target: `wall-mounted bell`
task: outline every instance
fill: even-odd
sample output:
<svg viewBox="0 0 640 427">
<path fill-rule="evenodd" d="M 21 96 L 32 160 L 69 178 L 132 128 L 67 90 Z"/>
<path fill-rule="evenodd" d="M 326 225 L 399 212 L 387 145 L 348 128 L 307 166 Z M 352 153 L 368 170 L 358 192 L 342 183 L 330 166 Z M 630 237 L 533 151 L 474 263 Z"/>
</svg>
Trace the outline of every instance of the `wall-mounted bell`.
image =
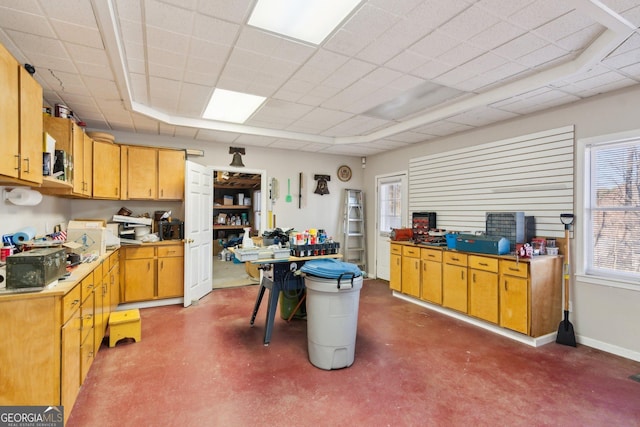
<svg viewBox="0 0 640 427">
<path fill-rule="evenodd" d="M 242 157 L 241 156 L 245 154 L 245 149 L 240 147 L 230 147 L 229 152 L 229 154 L 233 154 L 232 161 L 229 166 L 239 167 L 243 167 L 245 166 L 242 161 Z"/>
</svg>

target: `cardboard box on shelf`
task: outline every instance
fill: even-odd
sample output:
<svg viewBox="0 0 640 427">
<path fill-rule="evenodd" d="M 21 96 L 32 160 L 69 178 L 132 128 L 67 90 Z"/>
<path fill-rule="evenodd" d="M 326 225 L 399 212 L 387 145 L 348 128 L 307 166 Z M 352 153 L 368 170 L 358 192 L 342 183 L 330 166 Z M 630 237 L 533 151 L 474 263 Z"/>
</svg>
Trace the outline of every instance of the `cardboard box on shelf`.
<svg viewBox="0 0 640 427">
<path fill-rule="evenodd" d="M 223 199 L 223 205 L 233 205 L 233 196 L 229 195 L 225 195 Z"/>
<path fill-rule="evenodd" d="M 69 222 L 67 229 L 67 242 L 72 242 L 79 246 L 71 251 L 82 255 L 96 255 L 100 256 L 105 254 L 106 250 L 106 234 L 105 221 L 101 220 L 74 220 Z"/>
</svg>

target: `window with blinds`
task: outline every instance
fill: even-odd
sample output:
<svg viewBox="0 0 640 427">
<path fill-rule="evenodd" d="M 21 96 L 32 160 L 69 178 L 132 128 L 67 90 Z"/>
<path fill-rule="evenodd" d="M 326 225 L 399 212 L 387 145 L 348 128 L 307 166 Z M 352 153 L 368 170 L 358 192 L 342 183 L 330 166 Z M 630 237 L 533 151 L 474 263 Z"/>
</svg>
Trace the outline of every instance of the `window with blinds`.
<svg viewBox="0 0 640 427">
<path fill-rule="evenodd" d="M 574 193 L 574 126 L 559 128 L 494 142 L 480 144 L 464 148 L 411 159 L 409 166 L 409 212 L 432 211 L 437 213 L 437 226 L 448 231 L 485 231 L 487 212 L 524 212 L 526 216 L 535 216 L 536 235 L 548 237 L 563 237 L 565 228 L 560 221 L 560 213 L 573 213 Z"/>
<path fill-rule="evenodd" d="M 585 151 L 586 161 L 585 212 L 587 231 L 586 235 L 589 240 L 586 245 L 586 274 L 640 278 L 640 138 L 633 140 L 595 144 L 587 146 Z"/>
</svg>

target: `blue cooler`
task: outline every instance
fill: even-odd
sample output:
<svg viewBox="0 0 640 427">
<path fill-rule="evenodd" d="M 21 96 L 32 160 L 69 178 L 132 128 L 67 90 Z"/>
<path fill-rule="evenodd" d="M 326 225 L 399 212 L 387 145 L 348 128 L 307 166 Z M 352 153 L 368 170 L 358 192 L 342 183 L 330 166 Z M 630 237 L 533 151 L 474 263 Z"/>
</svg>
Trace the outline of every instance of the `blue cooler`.
<svg viewBox="0 0 640 427">
<path fill-rule="evenodd" d="M 307 315 L 307 328 L 309 360 L 316 367 L 327 370 L 344 368 L 352 365 L 354 361 L 360 288 L 362 288 L 363 276 L 357 265 L 343 262 L 333 259 L 320 259 L 306 262 L 301 269 L 305 276 Z"/>
</svg>

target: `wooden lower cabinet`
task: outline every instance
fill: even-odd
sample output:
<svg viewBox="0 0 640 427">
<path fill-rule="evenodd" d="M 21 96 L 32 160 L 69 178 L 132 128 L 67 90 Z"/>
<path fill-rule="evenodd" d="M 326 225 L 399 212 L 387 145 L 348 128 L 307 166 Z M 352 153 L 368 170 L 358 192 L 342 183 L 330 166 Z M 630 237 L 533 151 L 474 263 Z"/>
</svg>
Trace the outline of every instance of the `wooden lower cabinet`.
<svg viewBox="0 0 640 427">
<path fill-rule="evenodd" d="M 498 271 L 498 259 L 473 255 L 469 255 L 468 259 L 469 275 L 468 279 L 469 299 L 469 314 L 475 317 L 497 324 L 499 323 Z"/>
<path fill-rule="evenodd" d="M 390 289 L 400 292 L 402 284 L 402 246 L 398 244 L 391 244 L 390 247 Z"/>
<path fill-rule="evenodd" d="M 122 285 L 121 302 L 126 303 L 176 297 L 182 297 L 184 293 L 184 247 L 182 242 L 177 243 L 169 243 L 149 244 L 133 247 L 121 248 L 121 266 L 120 281 Z"/>
<path fill-rule="evenodd" d="M 404 246 L 403 248 L 402 263 L 402 283 L 401 292 L 417 298 L 420 296 L 420 249 L 416 247 Z"/>
<path fill-rule="evenodd" d="M 533 337 L 538 337 L 556 332 L 557 326 L 562 319 L 562 256 L 539 256 L 519 261 L 515 257 L 469 253 L 441 248 L 421 248 L 409 243 L 391 243 L 391 289 L 474 317 L 483 321 Z M 420 251 L 419 272 L 415 271 L 415 251 Z"/>
<path fill-rule="evenodd" d="M 96 295 L 102 292 L 103 265 L 108 255 L 99 261 L 89 264 L 82 264 L 76 268 L 70 281 L 61 282 L 54 288 L 37 293 L 7 294 L 0 295 L 0 362 L 0 366 L 12 368 L 3 371 L 0 383 L 0 406 L 18 405 L 23 406 L 46 405 L 63 405 L 65 409 L 65 423 L 69 416 L 82 384 L 99 348 L 95 344 L 95 331 L 98 307 Z M 103 323 L 108 323 L 108 317 Z"/>
<path fill-rule="evenodd" d="M 422 265 L 421 278 L 421 299 L 437 304 L 442 304 L 442 251 L 438 249 L 433 249 L 421 248 L 421 261 Z"/>
<path fill-rule="evenodd" d="M 461 312 L 467 313 L 468 309 L 468 295 L 467 272 L 467 255 L 459 252 L 445 252 L 443 255 L 443 294 L 442 306 L 454 309 Z"/>
</svg>

